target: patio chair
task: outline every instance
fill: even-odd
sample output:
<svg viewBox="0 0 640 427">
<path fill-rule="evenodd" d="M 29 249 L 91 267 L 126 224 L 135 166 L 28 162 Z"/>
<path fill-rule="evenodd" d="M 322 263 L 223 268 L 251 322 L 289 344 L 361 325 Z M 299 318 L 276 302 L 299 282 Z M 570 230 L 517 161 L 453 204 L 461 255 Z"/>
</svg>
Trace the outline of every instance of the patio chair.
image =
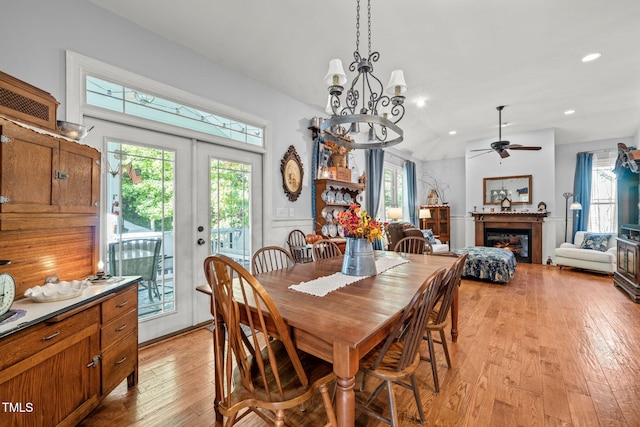
<svg viewBox="0 0 640 427">
<path fill-rule="evenodd" d="M 153 301 L 155 297 L 160 298 L 160 294 L 157 282 L 157 273 L 160 260 L 160 252 L 162 243 L 162 239 L 134 239 L 117 242 L 113 242 L 109 244 L 109 271 L 112 276 L 141 276 L 142 278 L 140 285 L 147 288 L 149 300 Z"/>
</svg>

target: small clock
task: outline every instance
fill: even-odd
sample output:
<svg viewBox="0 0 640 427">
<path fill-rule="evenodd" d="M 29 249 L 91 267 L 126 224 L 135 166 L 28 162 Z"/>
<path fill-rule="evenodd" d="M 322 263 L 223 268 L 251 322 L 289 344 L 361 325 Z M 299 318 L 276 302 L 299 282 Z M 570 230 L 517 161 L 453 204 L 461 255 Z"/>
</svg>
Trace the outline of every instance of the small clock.
<svg viewBox="0 0 640 427">
<path fill-rule="evenodd" d="M 501 202 L 501 210 L 504 211 L 511 211 L 511 201 L 508 197 L 504 197 Z"/>
<path fill-rule="evenodd" d="M 283 182 L 283 188 L 285 193 L 290 201 L 296 201 L 301 193 L 302 187 L 302 181 L 304 173 L 302 164 L 300 158 L 293 145 L 291 145 L 281 161 L 281 170 Z"/>
<path fill-rule="evenodd" d="M 2 273 L 0 276 L 0 321 L 4 320 L 14 313 L 9 311 L 10 308 L 14 301 L 16 288 L 15 287 L 15 281 L 11 275 L 7 273 Z"/>
</svg>

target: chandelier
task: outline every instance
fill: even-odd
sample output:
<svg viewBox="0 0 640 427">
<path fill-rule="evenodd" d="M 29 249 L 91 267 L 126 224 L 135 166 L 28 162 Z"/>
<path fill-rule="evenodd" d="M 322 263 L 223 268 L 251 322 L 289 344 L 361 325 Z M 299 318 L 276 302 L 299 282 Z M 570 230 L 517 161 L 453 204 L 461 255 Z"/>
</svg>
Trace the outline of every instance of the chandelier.
<svg viewBox="0 0 640 427">
<path fill-rule="evenodd" d="M 347 79 L 340 59 L 331 59 L 325 79 L 329 93 L 326 112 L 332 116 L 321 123 L 320 130 L 336 137 L 337 143 L 351 149 L 362 148 L 387 148 L 403 141 L 403 130 L 396 124 L 403 118 L 405 110 L 403 105 L 407 88 L 402 70 L 393 70 L 385 95 L 382 82 L 373 73 L 373 64 L 378 61 L 380 53 L 371 51 L 371 0 L 367 0 L 368 46 L 368 57 L 364 57 L 359 53 L 360 33 L 360 0 L 357 0 L 356 33 L 356 49 L 354 53 L 354 61 L 349 65 L 349 70 L 357 73 L 346 93 L 343 105 L 340 99 Z"/>
</svg>

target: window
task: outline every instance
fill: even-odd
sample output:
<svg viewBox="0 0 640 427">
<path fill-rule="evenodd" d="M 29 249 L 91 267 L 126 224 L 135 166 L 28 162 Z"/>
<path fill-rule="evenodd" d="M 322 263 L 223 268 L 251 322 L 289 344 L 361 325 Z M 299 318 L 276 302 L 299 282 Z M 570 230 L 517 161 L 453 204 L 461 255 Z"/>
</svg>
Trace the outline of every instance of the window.
<svg viewBox="0 0 640 427">
<path fill-rule="evenodd" d="M 612 151 L 594 153 L 593 157 L 592 174 L 591 201 L 589 212 L 588 230 L 600 232 L 613 232 L 617 231 L 616 177 L 613 171 L 615 164 L 617 152 Z"/>
<path fill-rule="evenodd" d="M 164 98 L 157 97 L 136 89 L 87 75 L 86 80 L 86 100 L 87 104 L 122 113 L 205 133 L 243 143 L 264 147 L 264 129 L 255 126 L 168 100 Z"/>
<path fill-rule="evenodd" d="M 394 165 L 386 164 L 385 166 L 383 178 L 383 186 L 384 190 L 383 195 L 383 201 L 381 205 L 378 217 L 383 218 L 388 222 L 387 213 L 388 208 L 397 207 L 403 208 L 403 193 L 404 189 L 403 176 L 403 171 L 401 167 Z"/>
</svg>

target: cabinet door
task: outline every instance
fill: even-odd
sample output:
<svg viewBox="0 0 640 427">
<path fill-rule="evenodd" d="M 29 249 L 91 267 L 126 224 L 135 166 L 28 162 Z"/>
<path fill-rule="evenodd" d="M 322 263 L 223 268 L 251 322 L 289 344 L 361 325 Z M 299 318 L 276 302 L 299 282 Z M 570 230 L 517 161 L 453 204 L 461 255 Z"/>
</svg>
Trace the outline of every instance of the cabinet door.
<svg viewBox="0 0 640 427">
<path fill-rule="evenodd" d="M 59 202 L 60 212 L 69 213 L 98 213 L 98 207 L 100 191 L 99 185 L 100 171 L 100 155 L 98 151 L 90 147 L 66 141 L 60 141 L 59 170 L 62 176 L 59 186 Z"/>
<path fill-rule="evenodd" d="M 0 195 L 5 197 L 9 200 L 0 205 L 0 212 L 7 213 L 13 212 L 26 213 L 49 213 L 58 211 L 57 205 L 59 182 L 53 179 L 59 160 L 59 141 L 53 138 L 9 123 L 2 126 L 2 134 L 7 140 L 0 144 Z"/>
<path fill-rule="evenodd" d="M 92 318 L 94 322 L 57 342 L 53 342 L 63 334 L 50 338 L 53 344 L 31 357 L 0 372 L 0 395 L 3 399 L 2 425 L 13 426 L 35 426 L 75 425 L 97 405 L 100 393 L 100 368 L 98 362 L 95 367 L 87 366 L 95 355 L 99 355 L 99 341 L 98 312 L 94 309 Z"/>
</svg>

